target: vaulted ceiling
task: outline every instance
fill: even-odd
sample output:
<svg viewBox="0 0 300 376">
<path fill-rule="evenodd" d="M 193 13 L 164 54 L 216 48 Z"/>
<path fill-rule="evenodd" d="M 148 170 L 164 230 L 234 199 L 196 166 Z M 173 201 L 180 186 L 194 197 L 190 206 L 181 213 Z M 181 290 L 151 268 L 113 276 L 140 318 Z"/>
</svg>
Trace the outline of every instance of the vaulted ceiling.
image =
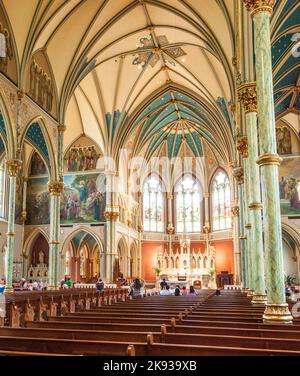
<svg viewBox="0 0 300 376">
<path fill-rule="evenodd" d="M 65 145 L 69 145 L 81 135 L 86 135 L 94 140 L 105 154 L 115 155 L 130 139 L 135 153 L 143 150 L 149 155 L 165 145 L 168 155 L 176 155 L 184 138 L 192 154 L 198 156 L 203 152 L 202 145 L 204 140 L 221 155 L 226 164 L 234 159 L 234 127 L 229 106 L 234 103 L 234 72 L 231 60 L 235 54 L 235 9 L 237 2 L 232 0 L 208 0 L 190 0 L 1 0 L 13 33 L 19 64 L 19 88 L 25 87 L 28 65 L 33 54 L 42 51 L 47 57 L 55 80 L 58 102 L 57 121 L 66 124 Z M 297 43 L 295 33 L 299 32 L 300 2 L 292 0 L 277 0 L 272 20 L 272 35 L 276 108 L 278 115 L 283 114 L 290 108 L 299 109 L 299 61 L 289 52 Z"/>
</svg>

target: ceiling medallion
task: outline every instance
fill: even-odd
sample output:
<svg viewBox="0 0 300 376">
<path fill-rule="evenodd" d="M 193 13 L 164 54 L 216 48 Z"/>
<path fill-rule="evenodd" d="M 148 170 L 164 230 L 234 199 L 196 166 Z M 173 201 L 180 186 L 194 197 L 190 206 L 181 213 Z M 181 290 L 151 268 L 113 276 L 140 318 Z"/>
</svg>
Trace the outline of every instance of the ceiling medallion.
<svg viewBox="0 0 300 376">
<path fill-rule="evenodd" d="M 163 54 L 165 59 L 172 65 L 175 66 L 175 62 L 174 60 L 187 54 L 185 52 L 181 47 L 176 46 L 172 47 L 166 47 L 170 43 L 165 35 L 158 36 L 157 38 L 160 48 L 158 48 L 154 43 L 151 35 L 140 38 L 140 44 L 137 48 L 138 52 L 132 63 L 134 65 L 140 66 L 144 67 L 149 60 L 152 68 L 156 65 L 159 60 L 159 53 Z M 151 50 L 148 49 L 151 48 Z"/>
</svg>

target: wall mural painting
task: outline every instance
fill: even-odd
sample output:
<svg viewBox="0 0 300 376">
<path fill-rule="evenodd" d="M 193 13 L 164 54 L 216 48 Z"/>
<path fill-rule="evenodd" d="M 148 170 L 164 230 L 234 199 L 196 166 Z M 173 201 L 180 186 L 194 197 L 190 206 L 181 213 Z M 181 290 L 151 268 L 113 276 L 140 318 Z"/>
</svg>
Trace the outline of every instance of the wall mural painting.
<svg viewBox="0 0 300 376">
<path fill-rule="evenodd" d="M 81 223 L 92 223 L 105 221 L 104 213 L 106 204 L 105 185 L 105 174 L 81 174 L 79 175 L 64 175 L 64 181 L 65 187 L 61 199 L 61 210 L 60 215 L 62 224 Z M 50 223 L 50 196 L 47 189 L 48 177 L 41 177 L 37 178 L 31 178 L 28 180 L 27 211 L 27 224 L 33 225 Z"/>
<path fill-rule="evenodd" d="M 75 146 L 71 148 L 67 154 L 65 159 L 67 162 L 67 171 L 85 171 L 92 170 L 96 169 L 97 162 L 100 155 L 98 153 L 94 144 L 89 146 Z"/>
<path fill-rule="evenodd" d="M 20 171 L 16 178 L 16 187 L 15 206 L 15 223 L 21 225 L 22 223 L 22 210 L 23 190 L 23 182 L 22 171 Z"/>
<path fill-rule="evenodd" d="M 48 177 L 40 177 L 38 178 L 29 178 L 27 185 L 27 200 L 26 204 L 27 210 L 27 220 L 26 224 L 35 225 L 46 224 L 50 224 L 50 197 L 47 186 L 49 179 Z"/>
<path fill-rule="evenodd" d="M 30 175 L 32 176 L 39 175 L 43 175 L 47 174 L 47 169 L 45 164 L 39 154 L 35 152 L 32 157 L 31 161 L 30 170 Z"/>
<path fill-rule="evenodd" d="M 276 127 L 276 132 L 277 150 L 278 154 L 282 155 L 287 154 L 291 154 L 292 152 L 291 132 L 290 131 L 286 126 L 280 126 Z"/>
<path fill-rule="evenodd" d="M 61 223 L 80 223 L 103 222 L 105 221 L 104 214 L 106 202 L 105 197 L 105 174 L 81 174 L 79 175 L 68 175 L 64 176 L 64 182 L 65 186 L 61 201 Z"/>
<path fill-rule="evenodd" d="M 279 185 L 280 197 L 281 215 L 300 215 L 300 157 L 293 157 L 291 158 L 284 158 L 279 168 Z"/>
<path fill-rule="evenodd" d="M 33 59 L 30 66 L 30 78 L 29 95 L 36 101 L 45 109 L 50 112 L 52 111 L 53 95 L 53 87 L 52 80 L 48 73 Z"/>
</svg>

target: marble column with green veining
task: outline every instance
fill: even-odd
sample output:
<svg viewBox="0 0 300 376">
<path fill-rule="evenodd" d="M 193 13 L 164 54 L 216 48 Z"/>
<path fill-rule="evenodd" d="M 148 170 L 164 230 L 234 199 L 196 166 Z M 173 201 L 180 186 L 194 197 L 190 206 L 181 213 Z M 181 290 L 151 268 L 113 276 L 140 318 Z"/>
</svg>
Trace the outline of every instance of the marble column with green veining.
<svg viewBox="0 0 300 376">
<path fill-rule="evenodd" d="M 48 183 L 48 187 L 50 194 L 50 228 L 49 251 L 49 257 L 48 280 L 48 289 L 58 289 L 58 273 L 59 251 L 59 244 L 60 216 L 60 195 L 63 190 L 64 184 L 60 181 L 52 181 Z"/>
<path fill-rule="evenodd" d="M 116 222 L 119 217 L 119 208 L 117 204 L 117 177 L 115 171 L 106 171 L 106 208 L 104 213 L 106 220 L 106 279 L 106 283 L 113 283 L 116 258 L 118 255 L 117 251 L 116 236 Z"/>
<path fill-rule="evenodd" d="M 255 61 L 257 90 L 258 114 L 259 137 L 260 147 L 260 155 L 258 162 L 261 169 L 262 187 L 262 194 L 264 225 L 264 231 L 267 284 L 267 295 L 268 301 L 263 318 L 266 321 L 282 323 L 292 323 L 292 317 L 286 303 L 283 264 L 283 256 L 281 226 L 280 203 L 278 180 L 278 166 L 281 160 L 277 154 L 276 141 L 274 102 L 270 30 L 270 18 L 275 0 L 244 0 L 245 3 L 253 18 L 254 30 Z"/>
<path fill-rule="evenodd" d="M 264 248 L 263 250 L 262 216 L 261 212 L 262 208 L 261 201 L 259 168 L 257 164 L 258 152 L 257 118 L 256 84 L 253 81 L 240 85 L 239 90 L 239 101 L 243 104 L 245 111 L 245 121 L 247 134 L 248 166 L 249 172 L 247 181 L 249 188 L 249 199 L 248 206 L 250 210 L 249 213 L 251 228 L 249 232 L 251 247 L 251 257 L 252 273 L 254 294 L 252 302 L 256 304 L 263 304 L 266 302 L 264 269 Z"/>
<path fill-rule="evenodd" d="M 243 184 L 240 183 L 238 186 L 239 196 L 239 204 L 240 208 L 239 213 L 239 232 L 240 236 L 239 239 L 240 243 L 241 261 L 241 279 L 243 287 L 246 288 L 248 283 L 247 281 L 246 264 L 245 253 L 245 249 L 244 228 L 244 207 L 243 188 Z"/>
<path fill-rule="evenodd" d="M 20 170 L 22 162 L 18 160 L 9 160 L 6 162 L 9 179 L 9 188 L 8 209 L 7 232 L 7 239 L 5 257 L 5 267 L 6 289 L 6 293 L 13 292 L 13 260 L 14 256 L 15 224 L 15 206 L 16 184 L 16 177 Z"/>
</svg>

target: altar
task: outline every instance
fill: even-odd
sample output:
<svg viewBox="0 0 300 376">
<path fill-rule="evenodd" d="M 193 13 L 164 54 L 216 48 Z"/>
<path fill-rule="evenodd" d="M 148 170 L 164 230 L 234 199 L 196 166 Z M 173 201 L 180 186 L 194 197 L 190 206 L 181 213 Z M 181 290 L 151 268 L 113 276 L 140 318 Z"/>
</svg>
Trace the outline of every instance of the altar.
<svg viewBox="0 0 300 376">
<path fill-rule="evenodd" d="M 213 246 L 208 245 L 204 253 L 194 251 L 194 248 L 191 252 L 191 243 L 189 238 L 183 236 L 180 242 L 180 248 L 175 251 L 171 249 L 169 250 L 164 250 L 157 255 L 157 270 L 159 270 L 156 283 L 158 288 L 160 282 L 164 277 L 170 286 L 170 287 L 174 287 L 177 285 L 188 288 L 194 286 L 205 289 L 212 288 L 212 289 L 216 288 L 215 257 L 215 250 Z"/>
</svg>

